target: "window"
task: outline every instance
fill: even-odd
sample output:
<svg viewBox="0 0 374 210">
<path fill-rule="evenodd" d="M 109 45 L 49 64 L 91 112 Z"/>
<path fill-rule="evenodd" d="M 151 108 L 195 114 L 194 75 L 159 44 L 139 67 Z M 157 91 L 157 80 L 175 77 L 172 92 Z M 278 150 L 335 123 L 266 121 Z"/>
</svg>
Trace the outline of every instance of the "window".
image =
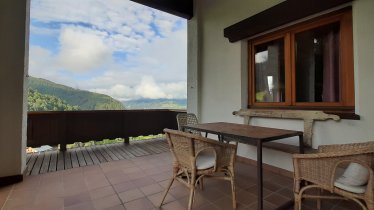
<svg viewBox="0 0 374 210">
<path fill-rule="evenodd" d="M 254 108 L 274 107 L 296 109 L 336 110 L 354 111 L 354 88 L 353 55 L 352 26 L 352 16 L 351 9 L 335 13 L 282 30 L 249 41 L 249 107 Z"/>
</svg>

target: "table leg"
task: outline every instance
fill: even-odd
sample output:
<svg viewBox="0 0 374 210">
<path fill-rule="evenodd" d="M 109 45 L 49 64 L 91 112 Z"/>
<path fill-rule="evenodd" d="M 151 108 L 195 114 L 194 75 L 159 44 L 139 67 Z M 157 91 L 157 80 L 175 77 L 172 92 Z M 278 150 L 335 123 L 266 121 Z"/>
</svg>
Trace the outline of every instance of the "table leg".
<svg viewBox="0 0 374 210">
<path fill-rule="evenodd" d="M 258 199 L 258 210 L 263 210 L 263 177 L 262 160 L 262 143 L 263 142 L 259 141 L 257 143 L 257 181 Z"/>
<path fill-rule="evenodd" d="M 218 140 L 221 142 L 223 142 L 223 136 L 219 134 L 218 136 Z"/>
<path fill-rule="evenodd" d="M 304 148 L 303 135 L 299 135 L 299 152 L 300 154 L 304 154 Z"/>
</svg>

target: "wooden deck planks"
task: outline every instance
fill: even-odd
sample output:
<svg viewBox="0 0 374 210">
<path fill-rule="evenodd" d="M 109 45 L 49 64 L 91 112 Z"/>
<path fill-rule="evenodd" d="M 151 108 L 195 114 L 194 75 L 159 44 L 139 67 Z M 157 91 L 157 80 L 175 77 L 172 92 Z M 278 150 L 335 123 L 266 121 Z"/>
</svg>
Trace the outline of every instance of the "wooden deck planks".
<svg viewBox="0 0 374 210">
<path fill-rule="evenodd" d="M 64 160 L 65 170 L 67 169 L 71 169 L 72 168 L 71 155 L 71 151 L 69 150 L 65 152 L 64 156 Z"/>
<path fill-rule="evenodd" d="M 142 148 L 148 151 L 153 154 L 157 154 L 161 152 L 160 150 L 147 143 L 143 143 L 145 144 L 142 144 Z"/>
<path fill-rule="evenodd" d="M 120 144 L 119 143 L 117 147 L 120 151 L 124 152 L 122 154 L 127 157 L 129 157 L 125 159 L 134 158 L 135 156 L 133 154 L 128 151 L 127 151 L 126 147 L 127 149 L 128 145 Z"/>
<path fill-rule="evenodd" d="M 43 153 L 39 153 L 41 154 L 37 155 L 37 159 L 32 170 L 30 174 L 33 175 L 38 175 L 40 171 L 43 161 L 44 157 L 45 154 Z"/>
<path fill-rule="evenodd" d="M 79 166 L 82 167 L 82 166 L 86 166 L 87 164 L 83 155 L 82 150 L 81 148 L 76 148 L 76 152 Z"/>
<path fill-rule="evenodd" d="M 51 151 L 51 155 L 50 162 L 48 172 L 53 172 L 57 170 L 57 161 L 58 151 L 53 151 L 52 153 Z"/>
<path fill-rule="evenodd" d="M 104 146 L 102 147 L 104 151 L 108 154 L 111 159 L 108 161 L 115 160 L 119 160 L 119 158 L 110 150 L 109 149 L 106 145 L 102 145 Z"/>
<path fill-rule="evenodd" d="M 38 157 L 38 155 L 36 154 L 32 154 L 29 161 L 27 163 L 27 170 L 25 174 L 28 175 L 30 175 L 31 172 Z"/>
<path fill-rule="evenodd" d="M 98 147 L 99 146 L 93 146 L 91 147 L 93 152 L 100 162 L 100 163 L 107 162 L 105 158 L 101 153 Z"/>
<path fill-rule="evenodd" d="M 100 164 L 100 162 L 98 158 L 93 151 L 92 147 L 88 147 L 87 149 L 88 153 L 90 156 L 93 162 L 93 164 Z"/>
<path fill-rule="evenodd" d="M 50 165 L 51 154 L 52 152 L 51 151 L 47 151 L 46 153 L 45 151 L 45 155 L 42 163 L 41 168 L 39 173 L 42 174 L 46 173 L 47 171 L 48 173 L 49 163 Z"/>
<path fill-rule="evenodd" d="M 64 170 L 65 168 L 64 160 L 65 152 L 60 151 L 56 152 L 58 153 L 57 167 L 57 171 Z"/>
<path fill-rule="evenodd" d="M 31 158 L 31 156 L 34 154 L 27 154 L 26 157 L 27 155 L 26 162 L 27 164 Z"/>
<path fill-rule="evenodd" d="M 86 147 L 83 147 L 82 149 L 81 147 L 81 151 L 85 160 L 87 166 L 88 165 L 93 165 L 93 163 L 92 159 L 89 154 Z"/>
<path fill-rule="evenodd" d="M 161 153 L 169 150 L 166 140 L 156 139 L 154 140 L 137 141 L 131 142 L 128 146 L 122 143 L 106 145 L 97 145 L 89 147 L 82 147 L 68 150 L 64 152 L 56 150 L 52 151 L 48 151 L 40 153 L 27 154 L 27 162 L 26 175 L 34 175 L 57 171 L 80 167 L 99 164 L 105 162 L 116 160 L 129 159 L 137 157 Z"/>
<path fill-rule="evenodd" d="M 127 145 L 125 148 L 125 149 L 136 157 L 139 157 L 144 155 L 144 153 L 143 153 L 137 149 L 136 145 L 134 144 L 132 145 Z"/>
<path fill-rule="evenodd" d="M 70 153 L 71 157 L 71 159 L 72 167 L 75 168 L 79 167 L 79 164 L 77 155 L 76 150 L 78 149 L 72 149 Z"/>
<path fill-rule="evenodd" d="M 162 151 L 163 152 L 169 151 L 169 146 L 162 141 L 157 142 L 151 141 L 150 140 L 149 144 L 158 149 Z"/>
<path fill-rule="evenodd" d="M 97 147 L 96 147 L 100 153 L 101 153 L 104 158 L 105 158 L 106 162 L 108 162 L 112 160 L 111 158 L 104 149 L 105 146 L 101 145 L 97 145 Z"/>
<path fill-rule="evenodd" d="M 139 155 L 140 156 L 148 155 L 153 154 L 143 149 L 136 144 L 133 144 L 132 146 L 133 148 Z"/>
<path fill-rule="evenodd" d="M 115 156 L 119 159 L 121 160 L 126 158 L 122 155 L 122 152 L 119 152 L 117 148 L 117 145 L 113 145 L 114 144 L 110 145 L 106 145 L 109 150 L 112 151 Z"/>
</svg>

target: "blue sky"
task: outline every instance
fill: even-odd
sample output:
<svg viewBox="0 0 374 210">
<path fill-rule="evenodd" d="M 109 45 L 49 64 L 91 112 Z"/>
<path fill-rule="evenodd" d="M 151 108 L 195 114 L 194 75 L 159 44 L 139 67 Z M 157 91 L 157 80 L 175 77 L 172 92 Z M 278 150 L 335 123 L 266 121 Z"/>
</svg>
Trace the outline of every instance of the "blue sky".
<svg viewBox="0 0 374 210">
<path fill-rule="evenodd" d="M 127 100 L 143 98 L 186 98 L 187 56 L 187 24 L 185 20 L 157 10 L 126 0 L 31 0 L 29 75 L 46 79 L 77 88 L 107 94 L 119 100 Z"/>
</svg>

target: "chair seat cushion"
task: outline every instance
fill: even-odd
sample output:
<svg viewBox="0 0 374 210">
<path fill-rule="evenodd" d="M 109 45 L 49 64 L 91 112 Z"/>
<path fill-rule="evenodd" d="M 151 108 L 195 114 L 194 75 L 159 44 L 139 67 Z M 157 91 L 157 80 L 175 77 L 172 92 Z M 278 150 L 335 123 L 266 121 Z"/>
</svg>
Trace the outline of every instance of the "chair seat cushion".
<svg viewBox="0 0 374 210">
<path fill-rule="evenodd" d="M 203 170 L 208 169 L 214 167 L 215 163 L 215 156 L 214 152 L 210 151 L 201 151 L 196 158 L 196 166 L 198 170 Z"/>
<path fill-rule="evenodd" d="M 343 184 L 337 181 L 335 181 L 334 184 L 335 187 L 342 189 L 349 192 L 356 193 L 365 193 L 367 187 L 366 185 L 362 186 L 352 186 Z"/>
<path fill-rule="evenodd" d="M 368 181 L 369 177 L 369 170 L 365 167 L 357 163 L 350 163 L 346 169 L 345 170 L 342 176 L 337 179 L 337 181 L 345 185 L 356 186 L 366 185 Z"/>
<path fill-rule="evenodd" d="M 364 193 L 366 190 L 366 185 L 368 181 L 369 176 L 369 172 L 367 168 L 357 163 L 350 163 L 348 167 L 345 170 L 342 176 L 341 176 L 337 179 L 336 180 L 334 184 L 335 186 L 344 190 L 355 193 Z"/>
</svg>

